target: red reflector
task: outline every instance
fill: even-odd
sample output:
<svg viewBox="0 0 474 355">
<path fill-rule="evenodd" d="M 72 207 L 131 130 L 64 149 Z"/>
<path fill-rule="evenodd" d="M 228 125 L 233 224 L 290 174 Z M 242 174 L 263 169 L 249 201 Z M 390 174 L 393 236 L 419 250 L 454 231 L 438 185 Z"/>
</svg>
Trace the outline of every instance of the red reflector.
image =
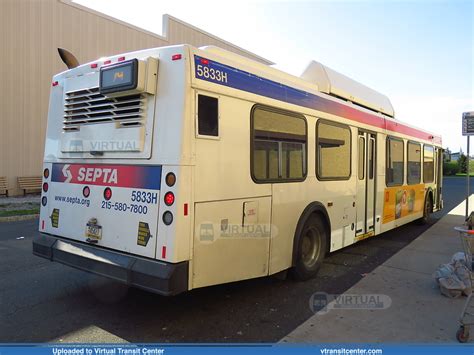
<svg viewBox="0 0 474 355">
<path fill-rule="evenodd" d="M 209 60 L 207 59 L 201 58 L 200 60 L 201 64 L 207 65 L 208 63 L 209 65 Z"/>
<path fill-rule="evenodd" d="M 111 62 L 111 60 L 106 60 L 105 62 L 104 60 L 104 65 L 110 64 Z"/>
<path fill-rule="evenodd" d="M 52 83 L 53 88 L 54 87 L 58 85 L 58 81 L 56 81 Z"/>
<path fill-rule="evenodd" d="M 112 192 L 110 188 L 107 187 L 104 191 L 104 194 L 103 195 L 105 200 L 110 200 L 112 196 Z"/>
<path fill-rule="evenodd" d="M 46 221 L 42 220 L 41 225 L 41 229 L 44 230 L 45 226 L 45 222 Z"/>
<path fill-rule="evenodd" d="M 119 56 L 118 61 L 124 61 L 125 59 L 125 57 L 123 56 L 121 57 L 120 58 Z"/>
<path fill-rule="evenodd" d="M 173 193 L 171 192 L 167 192 L 165 195 L 164 200 L 166 205 L 169 206 L 173 204 L 174 203 L 175 197 Z"/>
<path fill-rule="evenodd" d="M 86 185 L 83 189 L 83 196 L 87 198 L 88 196 L 89 198 L 90 192 L 90 188 L 87 186 Z"/>
<path fill-rule="evenodd" d="M 162 258 L 165 259 L 166 257 L 166 246 L 163 246 L 162 249 Z"/>
<path fill-rule="evenodd" d="M 89 66 L 92 68 L 97 68 L 98 64 L 96 63 L 94 63 Z"/>
<path fill-rule="evenodd" d="M 186 202 L 184 205 L 184 216 L 187 216 L 188 214 L 188 205 Z"/>
<path fill-rule="evenodd" d="M 173 60 L 178 60 L 182 59 L 182 55 L 180 54 L 176 54 L 172 56 L 172 60 L 175 61 Z"/>
</svg>

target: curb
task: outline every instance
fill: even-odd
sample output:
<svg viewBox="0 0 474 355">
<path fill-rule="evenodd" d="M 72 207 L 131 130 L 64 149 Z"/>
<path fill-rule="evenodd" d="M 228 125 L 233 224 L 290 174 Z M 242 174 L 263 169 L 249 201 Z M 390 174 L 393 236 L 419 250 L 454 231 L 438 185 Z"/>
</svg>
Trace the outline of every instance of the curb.
<svg viewBox="0 0 474 355">
<path fill-rule="evenodd" d="M 23 221 L 28 220 L 32 220 L 38 218 L 39 218 L 39 214 L 32 214 L 28 215 L 20 215 L 14 216 L 0 217 L 0 223 L 5 222 Z"/>
</svg>

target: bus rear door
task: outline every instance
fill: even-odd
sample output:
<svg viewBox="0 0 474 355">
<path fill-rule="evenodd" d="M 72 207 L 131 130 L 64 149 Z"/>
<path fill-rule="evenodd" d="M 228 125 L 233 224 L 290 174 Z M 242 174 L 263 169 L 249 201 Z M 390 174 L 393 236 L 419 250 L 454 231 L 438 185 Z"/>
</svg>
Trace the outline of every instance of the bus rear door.
<svg viewBox="0 0 474 355">
<path fill-rule="evenodd" d="M 375 222 L 375 178 L 376 134 L 365 131 L 359 131 L 358 136 L 358 143 L 357 187 L 356 208 L 357 212 L 356 223 L 356 238 L 374 232 Z"/>
</svg>

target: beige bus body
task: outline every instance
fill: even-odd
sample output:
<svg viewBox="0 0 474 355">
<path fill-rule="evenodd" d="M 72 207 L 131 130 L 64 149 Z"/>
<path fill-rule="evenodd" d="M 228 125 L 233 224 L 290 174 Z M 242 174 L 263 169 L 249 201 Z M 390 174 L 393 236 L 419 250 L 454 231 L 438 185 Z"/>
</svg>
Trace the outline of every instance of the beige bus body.
<svg viewBox="0 0 474 355">
<path fill-rule="evenodd" d="M 293 266 L 293 246 L 297 224 L 306 207 L 317 201 L 326 209 L 331 224 L 330 247 L 331 252 L 352 244 L 363 238 L 357 237 L 353 225 L 356 221 L 357 204 L 364 203 L 363 197 L 357 196 L 357 175 L 356 171 L 358 159 L 356 139 L 360 130 L 376 133 L 376 174 L 375 213 L 376 219 L 374 231 L 369 236 L 379 234 L 422 217 L 423 211 L 383 224 L 382 219 L 385 185 L 385 150 L 387 134 L 409 141 L 415 140 L 412 136 L 384 130 L 365 124 L 356 124 L 353 120 L 239 90 L 197 79 L 191 66 L 191 95 L 194 100 L 192 107 L 193 120 L 189 121 L 193 139 L 191 156 L 195 156 L 193 197 L 194 201 L 192 255 L 190 282 L 192 288 L 274 274 Z M 257 184 L 252 180 L 250 169 L 251 144 L 250 111 L 258 104 L 303 114 L 308 125 L 307 176 L 303 182 Z M 316 148 L 315 126 L 318 119 L 325 119 L 350 125 L 352 140 L 351 164 L 353 171 L 349 180 L 340 181 L 319 181 L 315 174 Z M 387 120 L 393 120 L 383 114 L 367 110 L 318 91 L 318 87 L 304 80 L 224 51 L 220 51 L 213 48 L 209 51 L 190 48 L 190 57 L 197 55 L 315 94 L 373 114 Z M 245 205 L 249 203 L 258 204 L 258 220 L 254 223 L 259 224 L 265 232 L 268 225 L 270 233 L 252 238 L 223 236 L 211 242 L 201 240 L 200 230 L 202 225 L 212 224 L 216 235 L 220 235 L 222 222 L 237 226 L 245 225 Z M 199 93 L 219 98 L 219 138 L 200 137 L 196 132 L 197 113 L 196 98 Z M 435 180 L 432 184 L 425 184 L 426 191 L 435 190 L 439 182 Z M 420 142 L 441 147 L 432 140 L 415 139 Z"/>
<path fill-rule="evenodd" d="M 430 213 L 442 208 L 441 181 L 439 157 L 442 151 L 440 138 L 396 120 L 389 100 L 382 95 L 314 61 L 300 78 L 215 47 L 196 48 L 183 45 L 127 53 L 81 66 L 54 76 L 51 95 L 44 163 L 45 172 L 51 170 L 54 177 L 45 176 L 44 181 L 50 184 L 40 215 L 41 239 L 34 243 L 34 254 L 122 281 L 158 293 L 169 295 L 196 288 L 275 274 L 297 265 L 299 239 L 302 228 L 310 215 L 317 215 L 325 226 L 328 253 L 424 217 L 425 200 L 431 201 Z M 68 121 L 68 100 L 75 100 L 75 95 L 97 96 L 101 67 L 123 61 L 156 62 L 157 84 L 152 93 L 139 93 L 145 109 L 130 126 L 120 122 L 87 122 L 76 129 L 74 121 Z M 159 170 L 161 184 L 152 191 L 158 199 L 148 205 L 147 216 L 113 211 L 101 195 L 105 185 L 90 185 L 91 198 L 86 207 L 64 202 L 63 195 L 82 196 L 84 183 L 67 177 L 73 165 L 91 168 L 112 166 L 118 169 L 138 167 Z M 253 119 L 259 114 L 270 138 L 273 133 L 267 115 L 281 115 L 298 121 L 305 130 L 305 135 L 295 133 L 299 128 L 290 123 L 285 126 L 292 143 L 270 141 L 278 150 L 254 150 Z M 318 175 L 324 159 L 322 151 L 324 145 L 347 148 L 345 155 L 335 157 L 332 170 L 339 174 L 339 159 L 347 159 L 350 172 L 344 179 L 328 179 Z M 398 178 L 399 184 L 386 184 L 386 149 L 390 141 L 386 138 L 392 136 L 394 153 L 401 148 L 403 165 L 392 163 L 391 178 Z M 200 99 L 209 111 L 216 110 L 217 125 L 210 135 L 200 131 Z M 132 138 L 138 145 L 128 149 L 109 146 L 98 154 L 86 144 Z M 282 176 L 283 164 L 289 177 L 301 170 L 302 178 L 260 181 L 255 170 L 265 170 L 268 178 L 276 160 L 278 164 L 278 177 Z M 330 133 L 338 127 L 351 134 L 347 140 L 317 137 L 324 127 Z M 130 201 L 131 186 L 112 186 L 113 198 Z M 425 146 L 433 148 L 433 162 L 422 163 Z M 423 183 L 424 165 L 433 169 L 433 182 Z M 93 240 L 88 237 L 91 225 L 102 230 L 102 237 Z M 407 171 L 416 171 L 418 183 L 407 184 Z M 176 184 L 168 184 L 164 179 L 170 172 L 176 175 Z M 420 157 L 415 165 L 407 163 L 407 153 Z M 174 216 L 170 223 L 164 223 L 166 211 Z M 168 191 L 175 195 L 170 205 L 165 197 Z M 268 167 L 257 166 L 266 156 Z M 78 140 L 82 143 L 79 150 L 74 144 Z M 393 159 L 401 159 L 398 151 Z M 283 163 L 283 145 L 286 159 Z"/>
</svg>

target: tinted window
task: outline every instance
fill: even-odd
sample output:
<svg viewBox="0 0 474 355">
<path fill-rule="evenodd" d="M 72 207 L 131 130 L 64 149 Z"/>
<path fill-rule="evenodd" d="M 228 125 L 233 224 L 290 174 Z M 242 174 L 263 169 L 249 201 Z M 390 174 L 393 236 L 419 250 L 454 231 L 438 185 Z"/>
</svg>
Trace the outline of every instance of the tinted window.
<svg viewBox="0 0 474 355">
<path fill-rule="evenodd" d="M 363 180 L 365 176 L 365 140 L 363 137 L 359 137 L 358 146 L 358 176 L 359 180 Z"/>
<path fill-rule="evenodd" d="M 218 136 L 218 99 L 216 98 L 203 95 L 198 95 L 198 134 L 201 135 L 214 136 Z"/>
<path fill-rule="evenodd" d="M 303 117 L 290 113 L 276 111 L 269 108 L 257 107 L 252 111 L 252 164 L 251 169 L 253 178 L 257 181 L 263 182 L 270 181 L 301 180 L 306 176 L 306 147 L 307 141 L 306 126 L 306 122 Z"/>
<path fill-rule="evenodd" d="M 318 178 L 326 180 L 349 179 L 351 172 L 351 133 L 349 127 L 328 121 L 324 120 L 319 120 L 317 124 L 316 141 L 316 146 L 317 174 Z"/>
<path fill-rule="evenodd" d="M 416 184 L 420 183 L 421 179 L 421 145 L 417 143 L 408 142 L 407 148 L 408 152 L 407 173 L 407 184 Z"/>
<path fill-rule="evenodd" d="M 386 160 L 386 182 L 387 186 L 391 186 L 402 185 L 404 180 L 404 144 L 403 140 L 398 139 L 389 137 L 387 140 L 387 144 L 386 151 L 387 149 Z"/>
<path fill-rule="evenodd" d="M 374 157 L 375 145 L 375 141 L 374 139 L 370 139 L 369 152 L 369 167 L 368 165 L 369 171 L 369 179 L 373 179 L 374 177 L 374 163 L 375 165 Z"/>
<path fill-rule="evenodd" d="M 423 181 L 426 183 L 430 183 L 434 181 L 434 151 L 433 146 L 428 145 L 424 145 L 423 166 Z"/>
</svg>

